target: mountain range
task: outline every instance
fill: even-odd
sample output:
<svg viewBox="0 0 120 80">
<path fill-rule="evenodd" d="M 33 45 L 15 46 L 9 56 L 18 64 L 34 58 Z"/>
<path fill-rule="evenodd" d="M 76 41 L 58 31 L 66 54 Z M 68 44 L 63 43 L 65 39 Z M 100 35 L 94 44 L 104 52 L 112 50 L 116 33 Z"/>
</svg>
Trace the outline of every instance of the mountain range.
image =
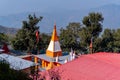
<svg viewBox="0 0 120 80">
<path fill-rule="evenodd" d="M 73 10 L 57 9 L 56 11 L 52 10 L 50 10 L 46 12 L 42 12 L 38 10 L 37 12 L 25 12 L 17 14 L 13 14 L 5 16 L 0 16 L 0 25 L 6 26 L 10 28 L 10 27 L 15 28 L 21 28 L 22 26 L 22 21 L 27 20 L 28 20 L 27 18 L 29 14 L 36 14 L 38 16 L 43 16 L 43 20 L 37 25 L 40 26 L 40 31 L 43 32 L 49 33 L 52 32 L 53 26 L 55 22 L 57 26 L 58 31 L 61 27 L 65 28 L 69 23 L 70 22 L 78 22 L 82 23 L 82 21 L 83 17 L 88 15 L 91 12 L 98 12 L 102 14 L 104 18 L 103 24 L 103 28 L 105 28 L 116 29 L 120 27 L 120 20 L 119 22 L 120 16 L 120 5 L 112 4 L 109 5 L 106 5 L 90 9 L 84 10 Z"/>
</svg>

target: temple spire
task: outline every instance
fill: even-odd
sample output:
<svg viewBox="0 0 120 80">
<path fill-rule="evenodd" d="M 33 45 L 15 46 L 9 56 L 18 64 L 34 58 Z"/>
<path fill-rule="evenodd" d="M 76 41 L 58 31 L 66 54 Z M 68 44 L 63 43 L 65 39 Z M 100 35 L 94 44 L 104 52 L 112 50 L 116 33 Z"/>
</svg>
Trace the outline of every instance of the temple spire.
<svg viewBox="0 0 120 80">
<path fill-rule="evenodd" d="M 53 42 L 54 41 L 58 41 L 58 38 L 56 28 L 56 24 L 54 24 L 54 27 L 52 37 Z"/>
<path fill-rule="evenodd" d="M 54 27 L 51 40 L 49 44 L 48 48 L 46 52 L 46 55 L 50 57 L 54 57 L 61 56 L 62 55 L 62 51 L 60 45 L 59 40 L 57 35 L 56 24 L 54 24 Z"/>
</svg>

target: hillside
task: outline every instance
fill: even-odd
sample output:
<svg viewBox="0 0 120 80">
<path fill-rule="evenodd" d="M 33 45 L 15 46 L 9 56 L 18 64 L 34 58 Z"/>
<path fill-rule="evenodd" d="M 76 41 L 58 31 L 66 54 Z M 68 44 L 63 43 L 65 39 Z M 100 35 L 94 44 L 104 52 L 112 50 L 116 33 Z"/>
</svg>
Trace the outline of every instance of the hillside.
<svg viewBox="0 0 120 80">
<path fill-rule="evenodd" d="M 91 12 L 98 12 L 102 13 L 102 14 L 104 18 L 103 24 L 103 28 L 109 28 L 116 29 L 120 27 L 120 21 L 119 23 L 120 15 L 119 17 L 120 13 L 120 5 L 109 4 L 111 5 L 106 5 L 95 8 L 90 9 L 86 10 L 71 10 L 61 9 L 61 8 L 55 11 L 54 10 L 50 10 L 47 12 L 42 12 L 39 10 L 36 12 L 25 12 L 17 14 L 7 15 L 9 16 L 0 16 L 0 24 L 3 25 L 10 27 L 19 28 L 21 28 L 22 24 L 23 19 L 24 20 L 27 20 L 28 15 L 30 14 L 34 14 L 34 13 L 38 16 L 43 16 L 43 20 L 38 24 L 40 27 L 40 31 L 43 32 L 49 33 L 51 32 L 53 28 L 54 22 L 56 22 L 58 31 L 61 27 L 65 27 L 67 26 L 69 22 L 79 22 L 81 23 L 84 16 L 88 15 Z"/>
<path fill-rule="evenodd" d="M 0 33 L 11 34 L 12 35 L 17 34 L 15 33 L 19 30 L 16 28 L 11 28 L 5 27 L 0 25 Z"/>
</svg>

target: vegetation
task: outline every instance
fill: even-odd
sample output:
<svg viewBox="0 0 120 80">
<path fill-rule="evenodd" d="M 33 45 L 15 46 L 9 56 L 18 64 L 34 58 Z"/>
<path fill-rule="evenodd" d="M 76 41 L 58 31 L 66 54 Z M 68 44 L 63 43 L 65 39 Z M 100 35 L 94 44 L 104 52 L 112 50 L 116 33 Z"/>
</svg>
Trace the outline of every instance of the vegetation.
<svg viewBox="0 0 120 80">
<path fill-rule="evenodd" d="M 102 14 L 98 13 L 89 13 L 89 15 L 84 17 L 82 22 L 83 22 L 82 32 L 81 30 L 80 35 L 81 43 L 80 41 L 82 48 L 87 49 L 88 49 L 92 38 L 93 42 L 95 40 L 99 37 L 99 35 L 102 31 L 102 24 L 104 17 L 103 19 Z M 94 48 L 94 45 L 93 46 Z"/>
<path fill-rule="evenodd" d="M 79 23 L 71 22 L 73 23 L 69 23 L 69 24 L 66 28 L 66 29 L 61 28 L 60 32 L 61 30 L 60 35 L 60 36 L 59 39 L 60 37 L 61 47 L 66 50 L 70 50 L 72 48 L 76 50 L 80 48 L 79 39 L 79 33 L 81 30 L 81 28 L 80 23 Z"/>
<path fill-rule="evenodd" d="M 62 28 L 60 29 L 60 33 L 59 37 L 61 46 L 63 51 L 70 51 L 71 49 L 71 48 L 77 51 L 77 52 L 88 53 L 89 53 L 89 47 L 92 39 L 93 45 L 93 52 L 107 51 L 108 52 L 120 52 L 120 29 L 115 30 L 109 29 L 104 29 L 104 32 L 102 25 L 104 18 L 101 13 L 97 13 L 93 12 L 91 14 L 90 12 L 87 16 L 83 17 L 82 23 L 78 22 L 72 22 L 67 25 L 66 28 Z M 42 17 L 38 18 L 34 15 L 33 16 L 29 15 L 28 19 L 30 20 L 28 21 L 23 21 L 23 25 L 22 29 L 21 29 L 17 32 L 16 36 L 12 42 L 12 47 L 13 45 L 14 49 L 20 50 L 29 51 L 33 50 L 34 48 L 41 49 L 46 49 L 50 41 L 50 37 L 52 36 L 44 33 L 41 34 L 39 43 L 36 42 L 36 39 L 35 34 L 36 30 L 39 30 L 39 27 L 37 26 L 38 22 L 42 20 Z"/>
<path fill-rule="evenodd" d="M 79 50 L 80 52 L 80 49 L 83 53 L 83 51 L 87 51 L 90 44 L 91 39 L 92 37 L 95 41 L 99 36 L 100 32 L 102 32 L 102 23 L 103 19 L 102 14 L 98 13 L 90 13 L 89 15 L 84 17 L 82 23 L 83 21 L 83 25 L 80 25 L 80 23 L 74 23 L 76 22 L 72 23 L 68 23 L 70 24 L 65 28 L 67 29 L 61 29 L 60 37 L 61 43 L 63 45 L 60 45 L 64 48 L 67 48 L 69 51 L 71 47 L 72 48 L 75 50 Z"/>
<path fill-rule="evenodd" d="M 28 51 L 29 52 L 35 49 L 39 49 L 38 50 L 40 49 L 40 43 L 41 45 L 40 40 L 39 38 L 39 42 L 37 42 L 36 37 L 36 31 L 39 31 L 39 26 L 36 25 L 40 22 L 39 21 L 43 20 L 42 19 L 42 17 L 37 18 L 34 14 L 33 16 L 31 15 L 28 16 L 28 21 L 23 21 L 23 24 L 22 29 L 21 29 L 17 32 L 16 36 L 12 41 L 12 45 L 14 49 L 24 51 Z M 38 35 L 39 37 L 39 34 Z"/>
<path fill-rule="evenodd" d="M 8 36 L 6 34 L 2 33 L 0 33 L 0 45 L 4 42 L 8 42 Z"/>
<path fill-rule="evenodd" d="M 41 35 L 41 42 L 42 44 L 41 45 L 42 49 L 46 49 L 48 47 L 51 37 L 51 35 L 43 33 Z"/>
</svg>

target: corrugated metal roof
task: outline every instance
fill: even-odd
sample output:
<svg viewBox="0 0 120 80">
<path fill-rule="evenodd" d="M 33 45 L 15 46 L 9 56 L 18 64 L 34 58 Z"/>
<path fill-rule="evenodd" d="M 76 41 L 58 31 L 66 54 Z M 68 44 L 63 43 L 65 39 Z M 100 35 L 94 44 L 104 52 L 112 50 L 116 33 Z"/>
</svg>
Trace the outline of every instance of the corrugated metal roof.
<svg viewBox="0 0 120 80">
<path fill-rule="evenodd" d="M 33 62 L 22 59 L 11 55 L 5 54 L 0 54 L 0 58 L 1 57 L 0 59 L 5 59 L 5 60 L 9 62 L 11 68 L 15 69 L 16 70 L 20 70 L 28 68 L 31 66 L 35 65 L 34 64 Z"/>
<path fill-rule="evenodd" d="M 53 58 L 46 56 L 46 54 L 39 54 L 41 55 L 37 55 L 35 56 L 41 59 L 43 59 L 49 62 L 56 62 L 55 59 L 57 57 Z M 63 64 L 64 64 L 66 59 L 68 59 L 68 61 L 72 61 L 70 59 L 70 55 L 66 55 L 62 56 L 59 56 L 59 58 L 58 63 Z"/>
</svg>

